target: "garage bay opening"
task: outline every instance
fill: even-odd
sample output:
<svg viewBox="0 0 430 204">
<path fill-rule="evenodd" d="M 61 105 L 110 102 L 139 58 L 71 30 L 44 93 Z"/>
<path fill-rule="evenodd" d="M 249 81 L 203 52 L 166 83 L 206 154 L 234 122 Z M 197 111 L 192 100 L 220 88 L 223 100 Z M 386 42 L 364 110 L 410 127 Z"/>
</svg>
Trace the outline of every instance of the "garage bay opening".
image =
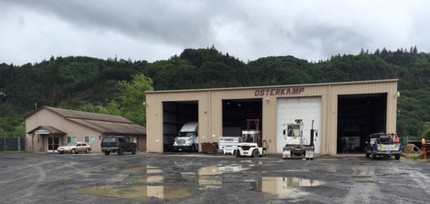
<svg viewBox="0 0 430 204">
<path fill-rule="evenodd" d="M 387 99 L 387 93 L 382 93 L 380 94 L 352 95 L 343 95 L 338 97 L 338 122 L 337 133 L 338 131 L 337 140 L 337 153 L 364 153 L 365 149 L 365 143 L 368 139 L 371 133 L 386 132 Z"/>
<path fill-rule="evenodd" d="M 254 137 L 258 138 L 260 145 L 263 145 L 264 138 L 262 128 L 262 99 L 232 99 L 227 100 L 222 100 L 222 137 L 220 140 L 220 148 L 224 153 L 228 153 L 232 154 L 237 147 L 237 143 L 244 140 L 250 140 Z"/>
<path fill-rule="evenodd" d="M 163 142 L 164 152 L 180 152 L 185 151 L 194 152 L 198 151 L 198 101 L 176 101 L 174 102 L 163 102 Z"/>
</svg>

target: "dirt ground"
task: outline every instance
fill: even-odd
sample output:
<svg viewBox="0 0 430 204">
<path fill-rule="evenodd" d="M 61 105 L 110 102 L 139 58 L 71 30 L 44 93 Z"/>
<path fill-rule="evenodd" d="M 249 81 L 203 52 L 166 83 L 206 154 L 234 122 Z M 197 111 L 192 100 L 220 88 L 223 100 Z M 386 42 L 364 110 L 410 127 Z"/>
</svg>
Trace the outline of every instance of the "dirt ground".
<svg viewBox="0 0 430 204">
<path fill-rule="evenodd" d="M 37 154 L 23 153 L 0 153 L 0 203 L 166 203 L 331 203 L 430 203 L 430 162 L 422 162 L 401 158 L 400 161 L 392 159 L 388 160 L 382 159 L 378 160 L 366 159 L 364 155 L 320 156 L 311 161 L 303 160 L 283 160 L 280 154 L 257 158 L 239 158 L 229 155 L 181 154 L 143 154 L 119 156 L 115 154 L 108 156 L 98 153 L 72 155 L 68 154 L 42 153 Z"/>
</svg>

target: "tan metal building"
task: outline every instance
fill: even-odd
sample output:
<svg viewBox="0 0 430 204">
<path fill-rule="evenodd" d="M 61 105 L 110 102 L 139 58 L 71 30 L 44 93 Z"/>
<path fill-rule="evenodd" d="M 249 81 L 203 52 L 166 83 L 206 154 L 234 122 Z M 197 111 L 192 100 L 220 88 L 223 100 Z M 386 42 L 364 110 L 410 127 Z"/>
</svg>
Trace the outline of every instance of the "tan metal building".
<svg viewBox="0 0 430 204">
<path fill-rule="evenodd" d="M 262 138 L 267 143 L 267 153 L 272 154 L 282 153 L 282 148 L 285 144 L 285 139 L 282 134 L 285 124 L 292 122 L 296 119 L 302 119 L 305 125 L 303 134 L 308 134 L 311 128 L 317 130 L 318 134 L 315 138 L 315 150 L 317 154 L 326 154 L 335 155 L 341 152 L 340 141 L 347 137 L 350 142 L 348 152 L 364 152 L 365 141 L 369 134 L 375 132 L 396 133 L 397 99 L 399 93 L 397 89 L 398 79 L 390 79 L 386 80 L 379 80 L 333 83 L 286 85 L 272 86 L 184 90 L 147 92 L 146 98 L 147 120 L 147 152 L 161 152 L 170 151 L 169 147 L 181 126 L 188 121 L 198 121 L 200 144 L 204 142 L 219 142 L 220 137 L 227 136 L 240 136 L 240 131 L 245 129 L 245 119 L 259 119 Z"/>
<path fill-rule="evenodd" d="M 56 108 L 45 106 L 25 116 L 25 120 L 26 134 L 26 151 L 31 152 L 55 152 L 58 147 L 66 145 L 69 142 L 74 142 L 78 141 L 90 144 L 93 152 L 101 152 L 100 144 L 102 137 L 110 135 L 120 135 L 129 137 L 132 141 L 137 142 L 137 147 L 139 151 L 146 151 L 146 130 L 144 127 L 137 125 L 123 117 L 119 116 L 93 113 Z"/>
</svg>

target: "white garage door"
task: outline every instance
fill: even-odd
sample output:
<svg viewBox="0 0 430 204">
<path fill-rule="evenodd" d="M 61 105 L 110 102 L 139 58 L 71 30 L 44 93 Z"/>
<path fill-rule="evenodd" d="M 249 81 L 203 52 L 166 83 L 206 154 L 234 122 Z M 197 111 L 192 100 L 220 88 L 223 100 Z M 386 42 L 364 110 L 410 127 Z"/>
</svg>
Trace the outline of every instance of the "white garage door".
<svg viewBox="0 0 430 204">
<path fill-rule="evenodd" d="M 302 119 L 304 126 L 303 134 L 305 139 L 304 140 L 307 144 L 310 140 L 310 131 L 312 124 L 312 120 L 314 120 L 314 127 L 318 132 L 318 136 L 314 139 L 315 149 L 315 153 L 320 153 L 320 149 L 321 139 L 322 135 L 320 134 L 321 126 L 321 97 L 308 97 L 304 98 L 278 98 L 277 117 L 277 142 L 276 153 L 282 153 L 284 147 L 286 143 L 286 139 L 284 138 L 283 131 L 286 128 L 285 124 L 290 123 L 294 123 L 296 119 Z"/>
</svg>

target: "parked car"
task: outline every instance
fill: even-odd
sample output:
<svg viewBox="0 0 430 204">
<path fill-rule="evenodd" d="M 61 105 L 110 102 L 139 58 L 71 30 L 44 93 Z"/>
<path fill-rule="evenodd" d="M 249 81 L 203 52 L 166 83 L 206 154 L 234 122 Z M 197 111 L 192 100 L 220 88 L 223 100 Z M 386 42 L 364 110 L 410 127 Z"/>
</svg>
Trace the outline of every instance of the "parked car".
<svg viewBox="0 0 430 204">
<path fill-rule="evenodd" d="M 57 148 L 58 153 L 63 154 L 63 153 L 67 153 L 76 154 L 80 152 L 88 153 L 91 151 L 91 147 L 89 144 L 82 142 L 70 142 L 65 146 L 61 146 Z"/>
<path fill-rule="evenodd" d="M 136 143 L 130 141 L 128 137 L 122 136 L 108 136 L 104 137 L 101 143 L 101 150 L 106 154 L 104 155 L 108 155 L 112 152 L 117 152 L 118 154 L 119 155 L 123 155 L 125 151 L 126 152 L 131 152 L 131 154 L 136 154 L 137 148 Z"/>
</svg>

